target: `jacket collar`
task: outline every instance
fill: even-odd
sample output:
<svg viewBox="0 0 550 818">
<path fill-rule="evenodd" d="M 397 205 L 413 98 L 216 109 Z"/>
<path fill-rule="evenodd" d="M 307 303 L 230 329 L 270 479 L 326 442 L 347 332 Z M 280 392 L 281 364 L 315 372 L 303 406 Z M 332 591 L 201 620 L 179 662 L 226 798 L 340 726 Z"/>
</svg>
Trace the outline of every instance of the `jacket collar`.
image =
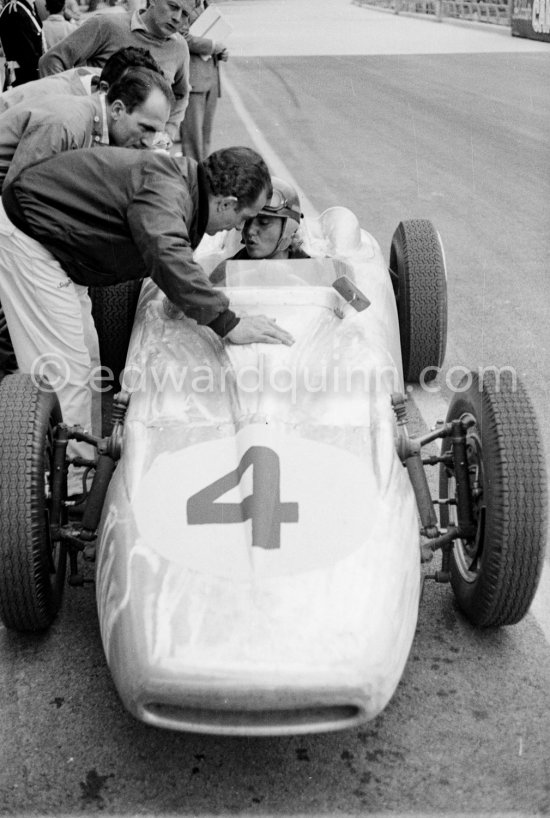
<svg viewBox="0 0 550 818">
<path fill-rule="evenodd" d="M 106 101 L 106 97 L 104 93 L 99 92 L 89 96 L 92 103 L 93 113 L 92 140 L 91 146 L 104 145 L 109 145 L 109 136 L 107 118 Z"/>
</svg>

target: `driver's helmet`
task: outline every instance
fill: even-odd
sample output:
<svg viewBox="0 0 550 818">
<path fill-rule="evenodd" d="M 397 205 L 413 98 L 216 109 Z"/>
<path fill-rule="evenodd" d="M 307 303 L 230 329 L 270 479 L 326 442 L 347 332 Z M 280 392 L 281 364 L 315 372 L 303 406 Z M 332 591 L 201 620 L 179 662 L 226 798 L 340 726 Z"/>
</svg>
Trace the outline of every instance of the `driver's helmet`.
<svg viewBox="0 0 550 818">
<path fill-rule="evenodd" d="M 303 214 L 301 213 L 299 197 L 294 187 L 286 181 L 278 177 L 272 176 L 271 180 L 273 191 L 271 198 L 257 215 L 282 218 L 285 220 L 278 244 L 273 252 L 288 248 L 294 235 L 298 229 Z"/>
</svg>

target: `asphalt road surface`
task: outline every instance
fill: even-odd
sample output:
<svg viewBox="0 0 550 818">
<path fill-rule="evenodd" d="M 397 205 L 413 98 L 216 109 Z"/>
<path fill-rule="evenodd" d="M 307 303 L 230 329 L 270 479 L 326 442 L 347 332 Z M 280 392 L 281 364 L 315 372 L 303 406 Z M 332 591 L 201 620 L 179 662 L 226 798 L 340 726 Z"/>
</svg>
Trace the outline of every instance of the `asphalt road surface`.
<svg viewBox="0 0 550 818">
<path fill-rule="evenodd" d="M 397 222 L 406 218 L 431 218 L 444 238 L 449 274 L 449 348 L 440 393 L 419 397 L 415 423 L 446 404 L 457 367 L 514 366 L 528 385 L 539 415 L 547 453 L 550 448 L 550 421 L 546 384 L 550 331 L 547 321 L 550 195 L 548 136 L 549 131 L 550 46 L 512 39 L 500 30 L 414 19 L 353 6 L 345 0 L 233 0 L 222 5 L 234 28 L 231 60 L 224 69 L 228 83 L 218 111 L 216 145 L 261 144 L 274 171 L 292 176 L 306 194 L 308 207 L 318 211 L 335 204 L 349 206 L 387 252 Z M 457 611 L 449 587 L 430 584 L 425 589 L 411 656 L 395 696 L 381 716 L 361 729 L 326 735 L 272 739 L 229 739 L 164 732 L 139 724 L 123 710 L 109 677 L 100 642 L 92 587 L 67 591 L 63 611 L 47 635 L 24 637 L 0 631 L 0 814 L 252 814 L 491 813 L 550 813 L 550 654 L 546 599 L 517 626 L 499 631 L 475 631 Z"/>
</svg>

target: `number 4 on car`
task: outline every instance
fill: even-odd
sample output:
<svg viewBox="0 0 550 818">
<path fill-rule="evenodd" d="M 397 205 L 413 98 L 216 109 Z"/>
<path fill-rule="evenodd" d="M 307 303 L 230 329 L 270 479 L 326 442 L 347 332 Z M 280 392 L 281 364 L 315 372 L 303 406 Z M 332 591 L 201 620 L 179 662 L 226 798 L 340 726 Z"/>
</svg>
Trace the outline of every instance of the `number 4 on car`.
<svg viewBox="0 0 550 818">
<path fill-rule="evenodd" d="M 211 524 L 227 525 L 231 523 L 240 523 L 250 519 L 252 523 L 252 547 L 271 549 L 281 547 L 281 523 L 298 523 L 298 503 L 280 503 L 280 463 L 278 455 L 270 448 L 263 446 L 254 446 L 247 450 L 241 459 L 236 469 L 190 497 L 187 503 L 187 520 L 190 525 Z M 249 467 L 253 468 L 253 491 L 239 503 L 229 503 L 217 502 L 227 491 L 239 485 L 242 475 Z"/>
</svg>

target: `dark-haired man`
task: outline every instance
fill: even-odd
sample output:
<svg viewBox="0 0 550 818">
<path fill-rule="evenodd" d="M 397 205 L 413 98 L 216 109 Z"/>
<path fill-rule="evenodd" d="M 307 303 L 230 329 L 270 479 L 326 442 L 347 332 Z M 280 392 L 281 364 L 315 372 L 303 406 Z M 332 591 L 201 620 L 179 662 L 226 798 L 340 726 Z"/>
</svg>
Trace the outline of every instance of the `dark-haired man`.
<svg viewBox="0 0 550 818">
<path fill-rule="evenodd" d="M 102 69 L 89 66 L 84 66 L 75 68 L 28 82 L 10 89 L 0 95 L 0 113 L 22 102 L 29 103 L 34 100 L 44 100 L 45 96 L 64 94 L 75 96 L 84 96 L 101 91 L 105 93 L 112 84 L 119 79 L 128 68 L 144 67 L 162 74 L 161 68 L 147 49 L 134 47 L 127 47 L 118 50 L 108 59 Z"/>
<path fill-rule="evenodd" d="M 193 252 L 204 234 L 241 227 L 261 210 L 272 192 L 269 172 L 261 157 L 249 148 L 229 148 L 214 152 L 202 163 L 161 152 L 99 148 L 65 153 L 26 169 L 4 192 L 3 200 L 9 219 L 0 219 L 0 294 L 21 371 L 32 372 L 37 363 L 51 356 L 53 371 L 43 370 L 55 385 L 59 380 L 59 360 L 63 361 L 64 382 L 58 393 L 65 422 L 90 428 L 91 406 L 90 374 L 91 364 L 86 338 L 96 330 L 83 322 L 90 312 L 82 307 L 89 286 L 104 286 L 149 275 L 172 302 L 186 314 L 221 337 L 238 344 L 255 342 L 293 344 L 291 335 L 266 316 L 235 316 L 224 293 L 213 288 L 200 265 L 194 261 Z"/>
<path fill-rule="evenodd" d="M 59 44 L 48 50 L 39 63 L 40 76 L 45 76 L 63 71 L 79 65 L 102 66 L 113 53 L 123 47 L 133 46 L 147 48 L 160 66 L 171 85 L 175 98 L 168 124 L 167 130 L 172 140 L 176 137 L 187 106 L 189 95 L 189 50 L 185 40 L 177 33 L 188 16 L 187 0 L 151 0 L 148 8 L 141 12 L 113 14 L 100 14 L 91 16 Z"/>
<path fill-rule="evenodd" d="M 75 30 L 76 24 L 66 19 L 63 13 L 65 8 L 65 0 L 46 0 L 45 5 L 49 14 L 43 21 L 43 31 L 46 49 L 50 48 L 62 41 L 67 36 Z"/>
<path fill-rule="evenodd" d="M 129 70 L 103 94 L 87 97 L 51 96 L 40 102 L 18 104 L 0 115 L 0 190 L 25 167 L 64 151 L 104 144 L 126 147 L 150 147 L 157 132 L 163 132 L 168 117 L 173 96 L 169 85 L 159 73 L 143 68 L 134 68 Z"/>
</svg>

